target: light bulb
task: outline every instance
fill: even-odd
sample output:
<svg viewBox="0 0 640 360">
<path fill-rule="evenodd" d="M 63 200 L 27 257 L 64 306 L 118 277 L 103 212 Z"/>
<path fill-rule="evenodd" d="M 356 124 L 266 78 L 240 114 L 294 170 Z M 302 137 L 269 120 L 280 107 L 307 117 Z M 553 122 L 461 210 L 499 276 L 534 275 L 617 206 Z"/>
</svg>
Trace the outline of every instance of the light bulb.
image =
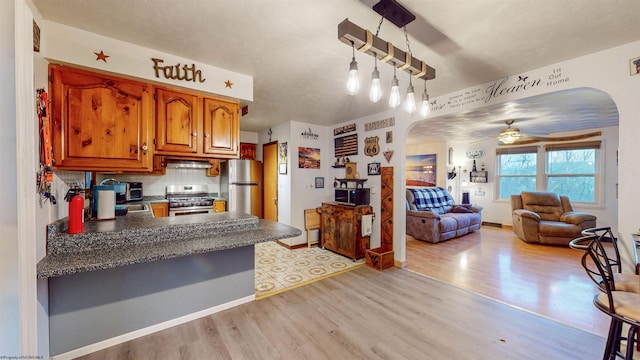
<svg viewBox="0 0 640 360">
<path fill-rule="evenodd" d="M 411 81 L 407 89 L 407 95 L 404 106 L 405 110 L 409 113 L 413 115 L 416 109 L 416 106 L 414 93 L 414 89 L 411 83 Z"/>
<path fill-rule="evenodd" d="M 347 84 L 347 90 L 350 96 L 351 95 L 355 95 L 358 93 L 359 89 L 358 70 L 357 63 L 355 59 L 355 57 L 353 57 L 351 63 L 350 62 L 350 67 Z"/>
<path fill-rule="evenodd" d="M 420 115 L 424 118 L 426 118 L 428 114 L 429 116 L 430 111 L 429 96 L 427 92 L 425 86 L 425 89 L 422 95 L 422 98 L 420 110 Z"/>
<path fill-rule="evenodd" d="M 370 101 L 374 102 L 374 103 L 379 101 L 382 97 L 382 89 L 381 91 L 379 72 L 377 68 L 378 67 L 375 67 L 373 72 L 372 73 L 372 81 L 369 96 Z"/>
<path fill-rule="evenodd" d="M 390 93 L 389 101 L 389 105 L 391 108 L 395 108 L 399 106 L 400 104 L 399 83 L 397 78 L 394 73 L 394 77 L 392 81 L 392 85 Z M 394 71 L 395 73 L 395 69 L 394 67 Z"/>
</svg>

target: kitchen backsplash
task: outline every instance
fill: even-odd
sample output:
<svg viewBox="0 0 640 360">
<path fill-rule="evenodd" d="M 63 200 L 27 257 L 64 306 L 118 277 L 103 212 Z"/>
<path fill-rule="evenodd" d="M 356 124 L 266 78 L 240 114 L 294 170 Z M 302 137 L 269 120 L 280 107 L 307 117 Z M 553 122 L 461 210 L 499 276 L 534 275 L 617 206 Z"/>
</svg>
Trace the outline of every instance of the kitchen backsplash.
<svg viewBox="0 0 640 360">
<path fill-rule="evenodd" d="M 208 185 L 209 192 L 215 194 L 219 194 L 220 184 L 220 178 L 206 176 L 206 170 L 202 169 L 174 169 L 166 168 L 166 175 L 151 175 L 135 174 L 131 175 L 109 174 L 98 174 L 97 179 L 98 183 L 106 178 L 112 178 L 122 182 L 142 182 L 144 196 L 165 196 L 166 185 L 181 185 L 204 184 Z M 84 172 L 68 171 L 55 171 L 56 176 L 69 186 L 77 182 L 84 186 L 85 181 L 84 176 Z"/>
</svg>

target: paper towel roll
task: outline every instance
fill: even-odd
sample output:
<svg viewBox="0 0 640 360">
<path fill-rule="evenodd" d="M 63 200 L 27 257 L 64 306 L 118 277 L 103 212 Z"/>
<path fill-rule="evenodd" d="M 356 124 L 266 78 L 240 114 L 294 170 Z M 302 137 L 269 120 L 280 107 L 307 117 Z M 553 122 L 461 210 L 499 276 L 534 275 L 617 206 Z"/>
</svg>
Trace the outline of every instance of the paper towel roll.
<svg viewBox="0 0 640 360">
<path fill-rule="evenodd" d="M 98 190 L 98 213 L 97 219 L 111 219 L 115 217 L 115 190 Z"/>
</svg>

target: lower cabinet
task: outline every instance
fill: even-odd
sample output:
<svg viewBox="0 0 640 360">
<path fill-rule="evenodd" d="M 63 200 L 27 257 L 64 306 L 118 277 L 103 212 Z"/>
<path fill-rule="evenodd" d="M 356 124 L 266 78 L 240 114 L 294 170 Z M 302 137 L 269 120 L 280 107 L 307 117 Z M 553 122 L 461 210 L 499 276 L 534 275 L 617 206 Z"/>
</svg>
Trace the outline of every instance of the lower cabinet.
<svg viewBox="0 0 640 360">
<path fill-rule="evenodd" d="M 226 210 L 226 201 L 224 200 L 214 200 L 213 205 L 213 211 L 216 212 L 225 212 Z"/>
<path fill-rule="evenodd" d="M 153 212 L 153 214 L 155 218 L 166 217 L 169 215 L 169 207 L 168 203 L 151 203 L 151 208 Z"/>
<path fill-rule="evenodd" d="M 361 221 L 363 215 L 373 214 L 372 207 L 368 205 L 360 206 L 352 206 L 333 203 L 323 203 L 321 209 L 321 247 L 351 258 L 354 260 L 364 257 L 367 249 L 369 248 L 370 236 L 362 236 Z"/>
</svg>

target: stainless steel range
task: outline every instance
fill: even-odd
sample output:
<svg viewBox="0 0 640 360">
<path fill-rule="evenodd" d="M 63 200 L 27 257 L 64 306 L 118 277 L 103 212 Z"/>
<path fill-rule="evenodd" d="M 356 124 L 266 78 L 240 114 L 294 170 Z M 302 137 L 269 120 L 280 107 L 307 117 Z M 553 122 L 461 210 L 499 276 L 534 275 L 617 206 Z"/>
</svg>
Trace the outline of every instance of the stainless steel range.
<svg viewBox="0 0 640 360">
<path fill-rule="evenodd" d="M 213 203 L 214 199 L 210 197 L 207 185 L 168 185 L 166 188 L 166 195 L 169 205 L 169 216 L 176 216 L 211 213 L 213 212 Z"/>
</svg>

